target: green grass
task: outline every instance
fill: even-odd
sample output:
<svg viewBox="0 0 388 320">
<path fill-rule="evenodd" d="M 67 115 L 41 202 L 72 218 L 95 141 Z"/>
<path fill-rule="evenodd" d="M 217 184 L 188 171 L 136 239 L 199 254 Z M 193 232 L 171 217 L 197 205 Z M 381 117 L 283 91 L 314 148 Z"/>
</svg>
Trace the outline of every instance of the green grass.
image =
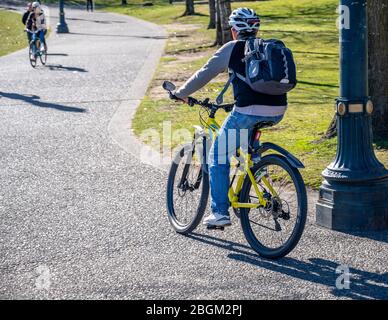
<svg viewBox="0 0 388 320">
<path fill-rule="evenodd" d="M 335 24 L 337 0 L 273 0 L 269 1 L 231 3 L 233 7 L 247 6 L 257 10 L 262 19 L 261 36 L 265 38 L 280 38 L 293 50 L 297 64 L 299 84 L 289 95 L 289 108 L 283 121 L 275 127 L 264 131 L 262 141 L 272 141 L 284 147 L 301 159 L 306 167 L 302 173 L 307 184 L 316 189 L 321 183 L 321 172 L 331 161 L 335 155 L 336 139 L 326 140 L 322 138 L 334 113 L 334 101 L 338 94 L 338 53 L 338 31 Z M 191 17 L 180 17 L 185 7 L 181 4 L 169 5 L 165 2 L 157 1 L 153 7 L 141 7 L 137 4 L 124 7 L 112 5 L 104 9 L 133 16 L 163 25 L 170 34 L 165 50 L 166 54 L 161 60 L 157 71 L 146 96 L 138 109 L 133 122 L 134 133 L 139 135 L 146 129 L 153 128 L 162 133 L 162 121 L 171 121 L 173 129 L 191 128 L 193 124 L 198 124 L 198 109 L 171 102 L 159 88 L 162 81 L 167 79 L 180 84 L 205 63 L 216 48 L 208 48 L 214 42 L 214 30 L 205 30 L 208 22 L 208 5 L 196 5 L 196 11 L 202 14 Z M 195 94 L 198 98 L 209 97 L 214 100 L 227 77 L 224 75 Z M 388 164 L 388 152 L 377 150 L 377 155 L 383 163 Z M 220 122 L 224 119 L 225 114 L 219 113 L 218 118 Z M 232 102 L 231 91 L 225 97 Z"/>
<path fill-rule="evenodd" d="M 1 38 L 0 47 L 0 56 L 2 56 L 22 48 L 27 46 L 27 39 L 25 34 L 23 31 L 23 25 L 21 21 L 21 15 L 17 13 L 0 9 L 0 40 Z"/>
</svg>

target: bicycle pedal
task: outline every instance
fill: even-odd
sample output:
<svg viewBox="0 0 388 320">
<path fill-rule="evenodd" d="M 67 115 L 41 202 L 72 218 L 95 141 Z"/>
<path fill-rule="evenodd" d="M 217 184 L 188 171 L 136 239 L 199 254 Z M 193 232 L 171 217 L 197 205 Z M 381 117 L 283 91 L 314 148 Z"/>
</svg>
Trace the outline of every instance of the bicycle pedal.
<svg viewBox="0 0 388 320">
<path fill-rule="evenodd" d="M 207 225 L 207 229 L 210 230 L 218 230 L 222 231 L 226 228 L 223 226 Z"/>
</svg>

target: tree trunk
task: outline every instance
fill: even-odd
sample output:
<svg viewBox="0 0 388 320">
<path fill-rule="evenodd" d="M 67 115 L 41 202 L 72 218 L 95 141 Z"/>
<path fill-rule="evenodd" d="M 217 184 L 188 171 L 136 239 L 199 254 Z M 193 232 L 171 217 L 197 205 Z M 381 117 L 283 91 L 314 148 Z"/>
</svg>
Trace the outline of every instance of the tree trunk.
<svg viewBox="0 0 388 320">
<path fill-rule="evenodd" d="M 186 7 L 185 11 L 182 16 L 193 15 L 195 14 L 194 5 L 194 0 L 185 0 L 185 3 Z"/>
<path fill-rule="evenodd" d="M 228 23 L 228 19 L 231 13 L 231 5 L 229 0 L 215 0 L 216 14 L 216 45 L 222 45 L 228 42 L 233 39 L 232 38 L 231 31 Z"/>
<path fill-rule="evenodd" d="M 127 0 L 121 0 L 121 5 L 123 6 L 127 5 Z"/>
<path fill-rule="evenodd" d="M 336 120 L 337 120 L 336 114 L 335 113 L 326 132 L 323 138 L 325 139 L 329 139 L 334 138 L 337 134 L 336 126 L 337 122 Z"/>
<path fill-rule="evenodd" d="M 215 29 L 216 27 L 216 13 L 215 0 L 209 0 L 209 14 L 210 18 L 209 22 L 208 29 Z"/>
<path fill-rule="evenodd" d="M 368 0 L 368 16 L 369 38 L 368 42 L 369 48 L 369 94 L 372 98 L 374 105 L 374 111 L 372 119 L 374 134 L 376 137 L 386 139 L 388 138 L 388 5 L 386 0 Z"/>
</svg>

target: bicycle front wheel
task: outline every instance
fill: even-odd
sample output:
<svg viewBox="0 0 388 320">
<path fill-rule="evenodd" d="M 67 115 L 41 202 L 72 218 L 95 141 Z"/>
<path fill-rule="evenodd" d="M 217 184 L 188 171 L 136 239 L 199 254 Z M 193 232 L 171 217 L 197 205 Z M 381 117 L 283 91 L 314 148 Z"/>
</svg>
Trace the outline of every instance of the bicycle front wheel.
<svg viewBox="0 0 388 320">
<path fill-rule="evenodd" d="M 296 168 L 292 167 L 285 157 L 280 155 L 267 155 L 257 164 L 251 169 L 260 190 L 267 202 L 266 206 L 253 209 L 245 208 L 240 208 L 241 216 L 240 220 L 244 234 L 249 244 L 260 256 L 271 259 L 277 259 L 285 256 L 296 246 L 303 232 L 307 215 L 307 198 L 305 185 L 299 171 Z M 244 203 L 259 203 L 258 198 L 254 188 L 248 176 L 246 176 L 240 196 L 240 201 Z"/>
<path fill-rule="evenodd" d="M 35 68 L 37 63 L 36 57 L 37 58 L 34 52 L 33 47 L 34 46 L 33 41 L 31 41 L 29 47 L 29 60 L 32 67 Z M 34 58 L 33 60 L 31 57 L 32 55 Z"/>
<path fill-rule="evenodd" d="M 169 221 L 176 232 L 186 234 L 194 230 L 200 222 L 205 212 L 209 194 L 209 179 L 208 174 L 205 169 L 206 164 L 202 163 L 200 154 L 201 150 L 197 150 L 194 143 L 185 145 L 176 155 L 172 163 L 169 174 L 167 186 L 167 208 Z"/>
</svg>

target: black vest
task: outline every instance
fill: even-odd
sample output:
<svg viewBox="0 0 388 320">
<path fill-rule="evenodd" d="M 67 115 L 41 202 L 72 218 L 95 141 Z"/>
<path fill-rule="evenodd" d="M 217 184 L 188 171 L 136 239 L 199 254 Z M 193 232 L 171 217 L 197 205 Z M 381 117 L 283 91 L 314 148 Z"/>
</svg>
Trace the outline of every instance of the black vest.
<svg viewBox="0 0 388 320">
<path fill-rule="evenodd" d="M 233 81 L 233 90 L 236 107 L 243 107 L 253 105 L 281 106 L 287 105 L 287 94 L 279 95 L 270 95 L 256 92 L 251 89 L 248 84 L 236 77 Z M 237 41 L 232 51 L 229 63 L 229 68 L 245 77 L 246 76 L 245 69 L 245 64 L 242 60 L 244 56 L 245 41 L 241 41 Z"/>
</svg>

